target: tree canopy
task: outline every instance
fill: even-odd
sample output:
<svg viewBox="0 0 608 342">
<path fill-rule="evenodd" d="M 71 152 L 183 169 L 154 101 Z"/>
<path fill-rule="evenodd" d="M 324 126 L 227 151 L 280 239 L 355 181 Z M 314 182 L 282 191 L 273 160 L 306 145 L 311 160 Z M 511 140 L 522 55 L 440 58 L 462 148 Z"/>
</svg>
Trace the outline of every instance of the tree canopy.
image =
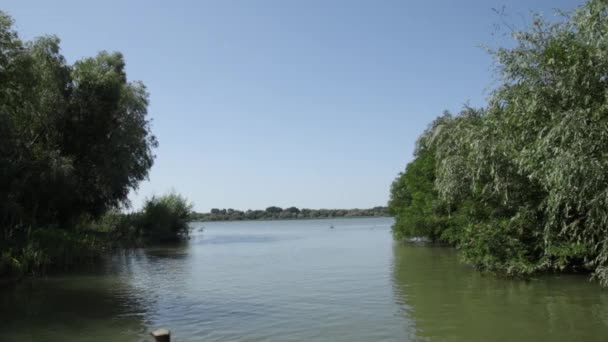
<svg viewBox="0 0 608 342">
<path fill-rule="evenodd" d="M 458 116 L 444 115 L 434 122 L 419 140 L 415 158 L 395 181 L 391 191 L 390 209 L 398 216 L 394 231 L 397 237 L 440 235 L 440 239 L 457 245 L 465 259 L 481 269 L 511 275 L 527 275 L 535 272 L 555 270 L 592 270 L 602 284 L 608 285 L 608 156 L 608 21 L 608 3 L 600 0 L 591 0 L 571 13 L 564 13 L 561 22 L 547 22 L 535 15 L 531 28 L 514 34 L 516 46 L 492 51 L 499 67 L 500 84 L 492 93 L 485 109 L 465 108 Z M 439 224 L 429 224 L 437 219 Z"/>
<path fill-rule="evenodd" d="M 13 20 L 6 14 L 0 11 L 0 137 L 0 245 L 5 259 L 22 254 L 27 248 L 38 249 L 32 243 L 32 229 L 74 231 L 78 229 L 84 221 L 98 218 L 110 209 L 128 205 L 128 193 L 146 178 L 154 160 L 153 150 L 157 145 L 147 116 L 148 94 L 143 83 L 128 81 L 123 56 L 119 53 L 100 52 L 97 56 L 81 59 L 72 64 L 67 63 L 60 50 L 60 40 L 54 36 L 39 37 L 31 41 L 22 41 L 13 27 Z"/>
</svg>

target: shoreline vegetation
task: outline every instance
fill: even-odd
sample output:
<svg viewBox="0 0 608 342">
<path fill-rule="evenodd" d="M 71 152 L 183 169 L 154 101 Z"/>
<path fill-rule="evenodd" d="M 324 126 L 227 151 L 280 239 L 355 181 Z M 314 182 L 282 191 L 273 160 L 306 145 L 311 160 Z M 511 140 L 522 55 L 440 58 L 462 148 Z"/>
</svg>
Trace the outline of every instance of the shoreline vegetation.
<svg viewBox="0 0 608 342">
<path fill-rule="evenodd" d="M 209 213 L 192 213 L 193 205 L 185 197 L 172 193 L 146 200 L 141 210 L 129 213 L 128 194 L 148 177 L 158 143 L 152 132 L 148 115 L 149 95 L 143 82 L 128 81 L 123 54 L 105 51 L 67 64 L 56 36 L 42 36 L 26 42 L 20 39 L 11 17 L 0 10 L 0 194 L 0 279 L 42 274 L 52 270 L 64 270 L 95 261 L 110 250 L 189 239 L 188 221 L 211 221 L 393 216 L 396 222 L 392 229 L 395 240 L 424 239 L 456 247 L 462 259 L 482 271 L 510 277 L 526 277 L 545 272 L 590 272 L 603 287 L 608 285 L 608 66 L 608 3 L 603 0 L 590 0 L 572 12 L 561 12 L 561 20 L 547 22 L 536 15 L 527 31 L 514 32 L 515 45 L 490 51 L 496 60 L 499 82 L 483 108 L 464 107 L 457 115 L 446 112 L 431 123 L 417 140 L 413 159 L 392 183 L 388 208 L 319 210 L 271 207 L 261 210 L 214 209 Z"/>
<path fill-rule="evenodd" d="M 105 253 L 113 249 L 176 241 L 188 238 L 187 222 L 192 206 L 185 198 L 173 193 L 147 199 L 139 212 L 125 214 L 121 213 L 129 207 L 128 194 L 146 179 L 155 157 L 152 151 L 159 145 L 150 128 L 147 110 L 149 97 L 144 83 L 127 80 L 124 57 L 119 53 L 102 51 L 94 57 L 83 58 L 69 65 L 61 53 L 59 37 L 43 36 L 30 41 L 21 40 L 9 15 L 0 10 L 0 131 L 0 258 L 0 278 L 14 279 L 26 275 L 38 275 L 55 270 L 66 270 L 97 261 Z"/>
<path fill-rule="evenodd" d="M 400 240 L 417 237 L 448 244 L 457 248 L 462 259 L 482 271 L 510 277 L 529 277 L 537 273 L 570 272 L 592 273 L 592 277 L 605 287 L 608 283 L 608 107 L 608 1 L 591 0 L 571 12 L 558 12 L 560 20 L 547 22 L 535 15 L 528 30 L 512 33 L 516 43 L 511 47 L 490 51 L 496 62 L 499 79 L 498 85 L 490 94 L 487 106 L 480 108 L 466 107 L 458 114 L 445 113 L 432 122 L 417 140 L 413 159 L 392 183 L 389 210 L 396 220 L 393 230 L 395 239 Z"/>
<path fill-rule="evenodd" d="M 207 213 L 199 213 L 195 212 L 191 214 L 190 221 L 195 222 L 235 221 L 281 220 L 295 220 L 318 219 L 341 218 L 389 217 L 388 207 L 379 206 L 367 209 L 313 209 L 290 207 L 284 209 L 276 206 L 272 206 L 262 210 L 248 210 L 244 211 L 231 209 L 212 209 Z"/>
</svg>

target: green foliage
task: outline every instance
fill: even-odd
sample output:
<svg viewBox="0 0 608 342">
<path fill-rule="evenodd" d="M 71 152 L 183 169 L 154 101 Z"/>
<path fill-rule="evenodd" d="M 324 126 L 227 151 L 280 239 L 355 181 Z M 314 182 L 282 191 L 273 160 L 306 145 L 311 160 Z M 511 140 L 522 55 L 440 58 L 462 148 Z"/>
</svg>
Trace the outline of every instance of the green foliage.
<svg viewBox="0 0 608 342">
<path fill-rule="evenodd" d="M 107 245 L 106 240 L 91 232 L 59 229 L 46 229 L 42 228 L 36 229 L 22 229 L 25 235 L 19 238 L 24 243 L 14 244 L 9 247 L 5 247 L 0 254 L 0 276 L 16 276 L 43 273 L 49 270 L 65 270 L 98 259 L 105 250 Z"/>
<path fill-rule="evenodd" d="M 71 224 L 82 215 L 100 216 L 109 208 L 125 204 L 128 192 L 146 177 L 154 159 L 150 149 L 156 146 L 156 139 L 150 134 L 146 113 L 148 97 L 143 84 L 127 82 L 122 54 L 102 52 L 95 57 L 76 62 L 73 66 L 67 65 L 59 50 L 59 39 L 55 37 L 43 37 L 30 42 L 21 42 L 8 25 L 0 25 L 5 30 L 0 36 L 11 37 L 3 45 L 2 57 L 0 91 L 0 130 L 5 133 L 0 150 L 3 169 L 0 191 L 1 225 L 10 227 L 17 223 L 38 226 L 58 223 L 64 225 Z M 3 22 L 10 20 L 3 14 Z"/>
<path fill-rule="evenodd" d="M 128 248 L 170 242 L 175 242 L 188 239 L 189 233 L 189 219 L 192 215 L 192 204 L 183 196 L 173 193 L 160 196 L 155 196 L 146 200 L 142 209 L 136 212 L 124 213 L 118 210 L 110 210 L 98 219 L 83 222 L 82 226 L 87 227 L 87 233 L 96 235 L 104 240 L 106 248 Z"/>
<path fill-rule="evenodd" d="M 68 265 L 95 254 L 99 249 L 97 243 L 81 232 L 85 221 L 92 221 L 104 214 L 107 210 L 127 205 L 129 191 L 137 188 L 139 182 L 146 178 L 154 158 L 152 150 L 157 144 L 155 137 L 151 134 L 147 114 L 148 95 L 142 83 L 127 81 L 124 59 L 120 53 L 101 52 L 96 57 L 86 58 L 69 65 L 61 54 L 58 38 L 53 36 L 40 37 L 28 42 L 20 40 L 10 17 L 0 11 L 0 245 L 2 268 L 27 273 L 47 266 Z"/>
<path fill-rule="evenodd" d="M 418 152 L 404 174 L 396 180 L 392 190 L 392 211 L 397 213 L 396 237 L 416 235 L 431 236 L 436 233 L 425 225 L 436 219 L 446 219 L 444 213 L 431 210 L 442 205 L 448 209 L 448 222 L 439 226 L 442 238 L 456 245 L 465 259 L 480 269 L 513 276 L 526 275 L 536 272 L 591 269 L 603 285 L 608 285 L 608 156 L 608 43 L 608 3 L 600 0 L 591 0 L 570 14 L 565 15 L 560 23 L 547 23 L 536 16 L 530 30 L 515 33 L 516 46 L 493 51 L 500 68 L 503 83 L 492 93 L 487 109 L 465 108 L 457 117 L 443 116 L 421 138 L 427 151 L 432 151 L 432 158 Z M 434 157 L 434 167 L 422 167 Z M 427 186 L 434 176 L 434 187 Z"/>
<path fill-rule="evenodd" d="M 388 209 L 385 207 L 376 207 L 368 209 L 299 209 L 295 207 L 291 207 L 284 209 L 275 206 L 271 206 L 265 210 L 251 210 L 243 211 L 231 209 L 221 209 L 214 208 L 208 213 L 191 213 L 190 221 L 225 221 L 248 220 L 265 220 L 288 219 L 311 219 L 324 218 L 347 217 L 365 217 L 388 216 Z"/>
<path fill-rule="evenodd" d="M 435 176 L 435 164 L 434 151 L 422 148 L 417 150 L 415 159 L 407 165 L 406 170 L 397 177 L 391 187 L 391 197 L 388 205 L 389 211 L 395 218 L 395 225 L 393 229 L 393 233 L 397 239 L 417 237 L 427 237 L 433 241 L 439 240 L 444 227 L 440 204 L 437 193 L 434 188 Z"/>
<path fill-rule="evenodd" d="M 140 218 L 141 212 L 124 213 L 119 210 L 113 209 L 108 211 L 101 217 L 95 220 L 86 223 L 89 232 L 94 233 L 103 238 L 108 249 L 121 248 L 140 247 L 146 244 L 141 227 Z"/>
<path fill-rule="evenodd" d="M 157 242 L 166 242 L 179 241 L 188 238 L 189 232 L 188 222 L 192 212 L 192 205 L 183 196 L 173 193 L 157 197 L 153 197 L 147 201 L 136 219 L 138 228 L 146 241 Z"/>
</svg>

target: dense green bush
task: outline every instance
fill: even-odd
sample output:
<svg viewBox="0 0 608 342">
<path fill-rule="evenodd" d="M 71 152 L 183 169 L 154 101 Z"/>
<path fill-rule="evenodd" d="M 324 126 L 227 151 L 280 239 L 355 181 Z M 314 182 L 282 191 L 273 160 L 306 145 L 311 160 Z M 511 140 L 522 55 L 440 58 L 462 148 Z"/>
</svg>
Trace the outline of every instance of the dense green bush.
<svg viewBox="0 0 608 342">
<path fill-rule="evenodd" d="M 438 238 L 458 246 L 464 259 L 480 269 L 513 276 L 527 275 L 542 271 L 591 270 L 603 285 L 608 285 L 608 134 L 608 20 L 608 2 L 599 0 L 591 0 L 571 13 L 565 14 L 562 21 L 549 23 L 536 16 L 530 30 L 515 33 L 516 46 L 492 51 L 498 63 L 503 83 L 491 94 L 487 108 L 479 109 L 466 108 L 457 116 L 444 115 L 434 122 L 421 138 L 414 159 L 392 185 L 390 208 L 396 214 L 395 237 L 419 235 Z"/>
<path fill-rule="evenodd" d="M 153 197 L 145 202 L 143 209 L 136 216 L 136 226 L 145 240 L 151 242 L 170 242 L 183 240 L 188 238 L 189 234 L 189 219 L 192 213 L 192 205 L 183 196 L 173 193 L 157 197 Z"/>
<path fill-rule="evenodd" d="M 434 242 L 443 241 L 443 232 L 449 225 L 447 208 L 439 198 L 438 193 L 435 188 L 436 175 L 435 170 L 436 166 L 435 149 L 430 143 L 431 134 L 446 120 L 450 119 L 451 115 L 447 114 L 437 119 L 418 139 L 413 161 L 407 165 L 405 171 L 399 174 L 392 184 L 388 207 L 389 213 L 395 217 L 395 225 L 393 231 L 395 239 L 402 239 L 420 237 L 425 237 Z"/>
<path fill-rule="evenodd" d="M 99 219 L 86 223 L 87 232 L 92 233 L 104 238 L 108 248 L 122 248 L 139 247 L 151 244 L 170 242 L 175 242 L 188 239 L 190 230 L 188 222 L 192 214 L 192 204 L 184 197 L 175 193 L 171 193 L 161 196 L 154 196 L 150 199 L 146 199 L 140 211 L 125 213 L 118 210 L 110 210 Z"/>
</svg>

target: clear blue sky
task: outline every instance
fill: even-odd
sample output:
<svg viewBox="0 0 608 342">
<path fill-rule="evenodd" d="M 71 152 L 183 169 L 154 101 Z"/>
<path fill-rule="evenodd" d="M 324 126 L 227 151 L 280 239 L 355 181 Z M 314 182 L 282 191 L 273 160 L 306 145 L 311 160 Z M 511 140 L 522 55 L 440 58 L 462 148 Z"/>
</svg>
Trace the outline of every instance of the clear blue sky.
<svg viewBox="0 0 608 342">
<path fill-rule="evenodd" d="M 386 205 L 391 181 L 410 159 L 416 137 L 443 109 L 458 111 L 464 103 L 483 105 L 495 78 L 490 57 L 478 46 L 507 44 L 504 27 L 493 35 L 502 19 L 491 10 L 505 6 L 508 22 L 521 27 L 529 23 L 529 11 L 543 12 L 547 18 L 554 17 L 553 8 L 571 9 L 583 1 L 544 0 L 380 1 L 331 0 L 215 1 L 62 1 L 0 0 L 1 7 L 14 17 L 22 37 L 28 39 L 44 34 L 57 34 L 62 40 L 62 51 L 70 63 L 103 50 L 121 51 L 126 59 L 129 79 L 144 81 L 151 95 L 150 115 L 160 144 L 150 177 L 131 198 L 137 208 L 145 197 L 174 189 L 194 201 L 196 210 L 205 211 L 211 208 L 259 209 L 272 205 L 317 208 L 344 208 Z"/>
</svg>

